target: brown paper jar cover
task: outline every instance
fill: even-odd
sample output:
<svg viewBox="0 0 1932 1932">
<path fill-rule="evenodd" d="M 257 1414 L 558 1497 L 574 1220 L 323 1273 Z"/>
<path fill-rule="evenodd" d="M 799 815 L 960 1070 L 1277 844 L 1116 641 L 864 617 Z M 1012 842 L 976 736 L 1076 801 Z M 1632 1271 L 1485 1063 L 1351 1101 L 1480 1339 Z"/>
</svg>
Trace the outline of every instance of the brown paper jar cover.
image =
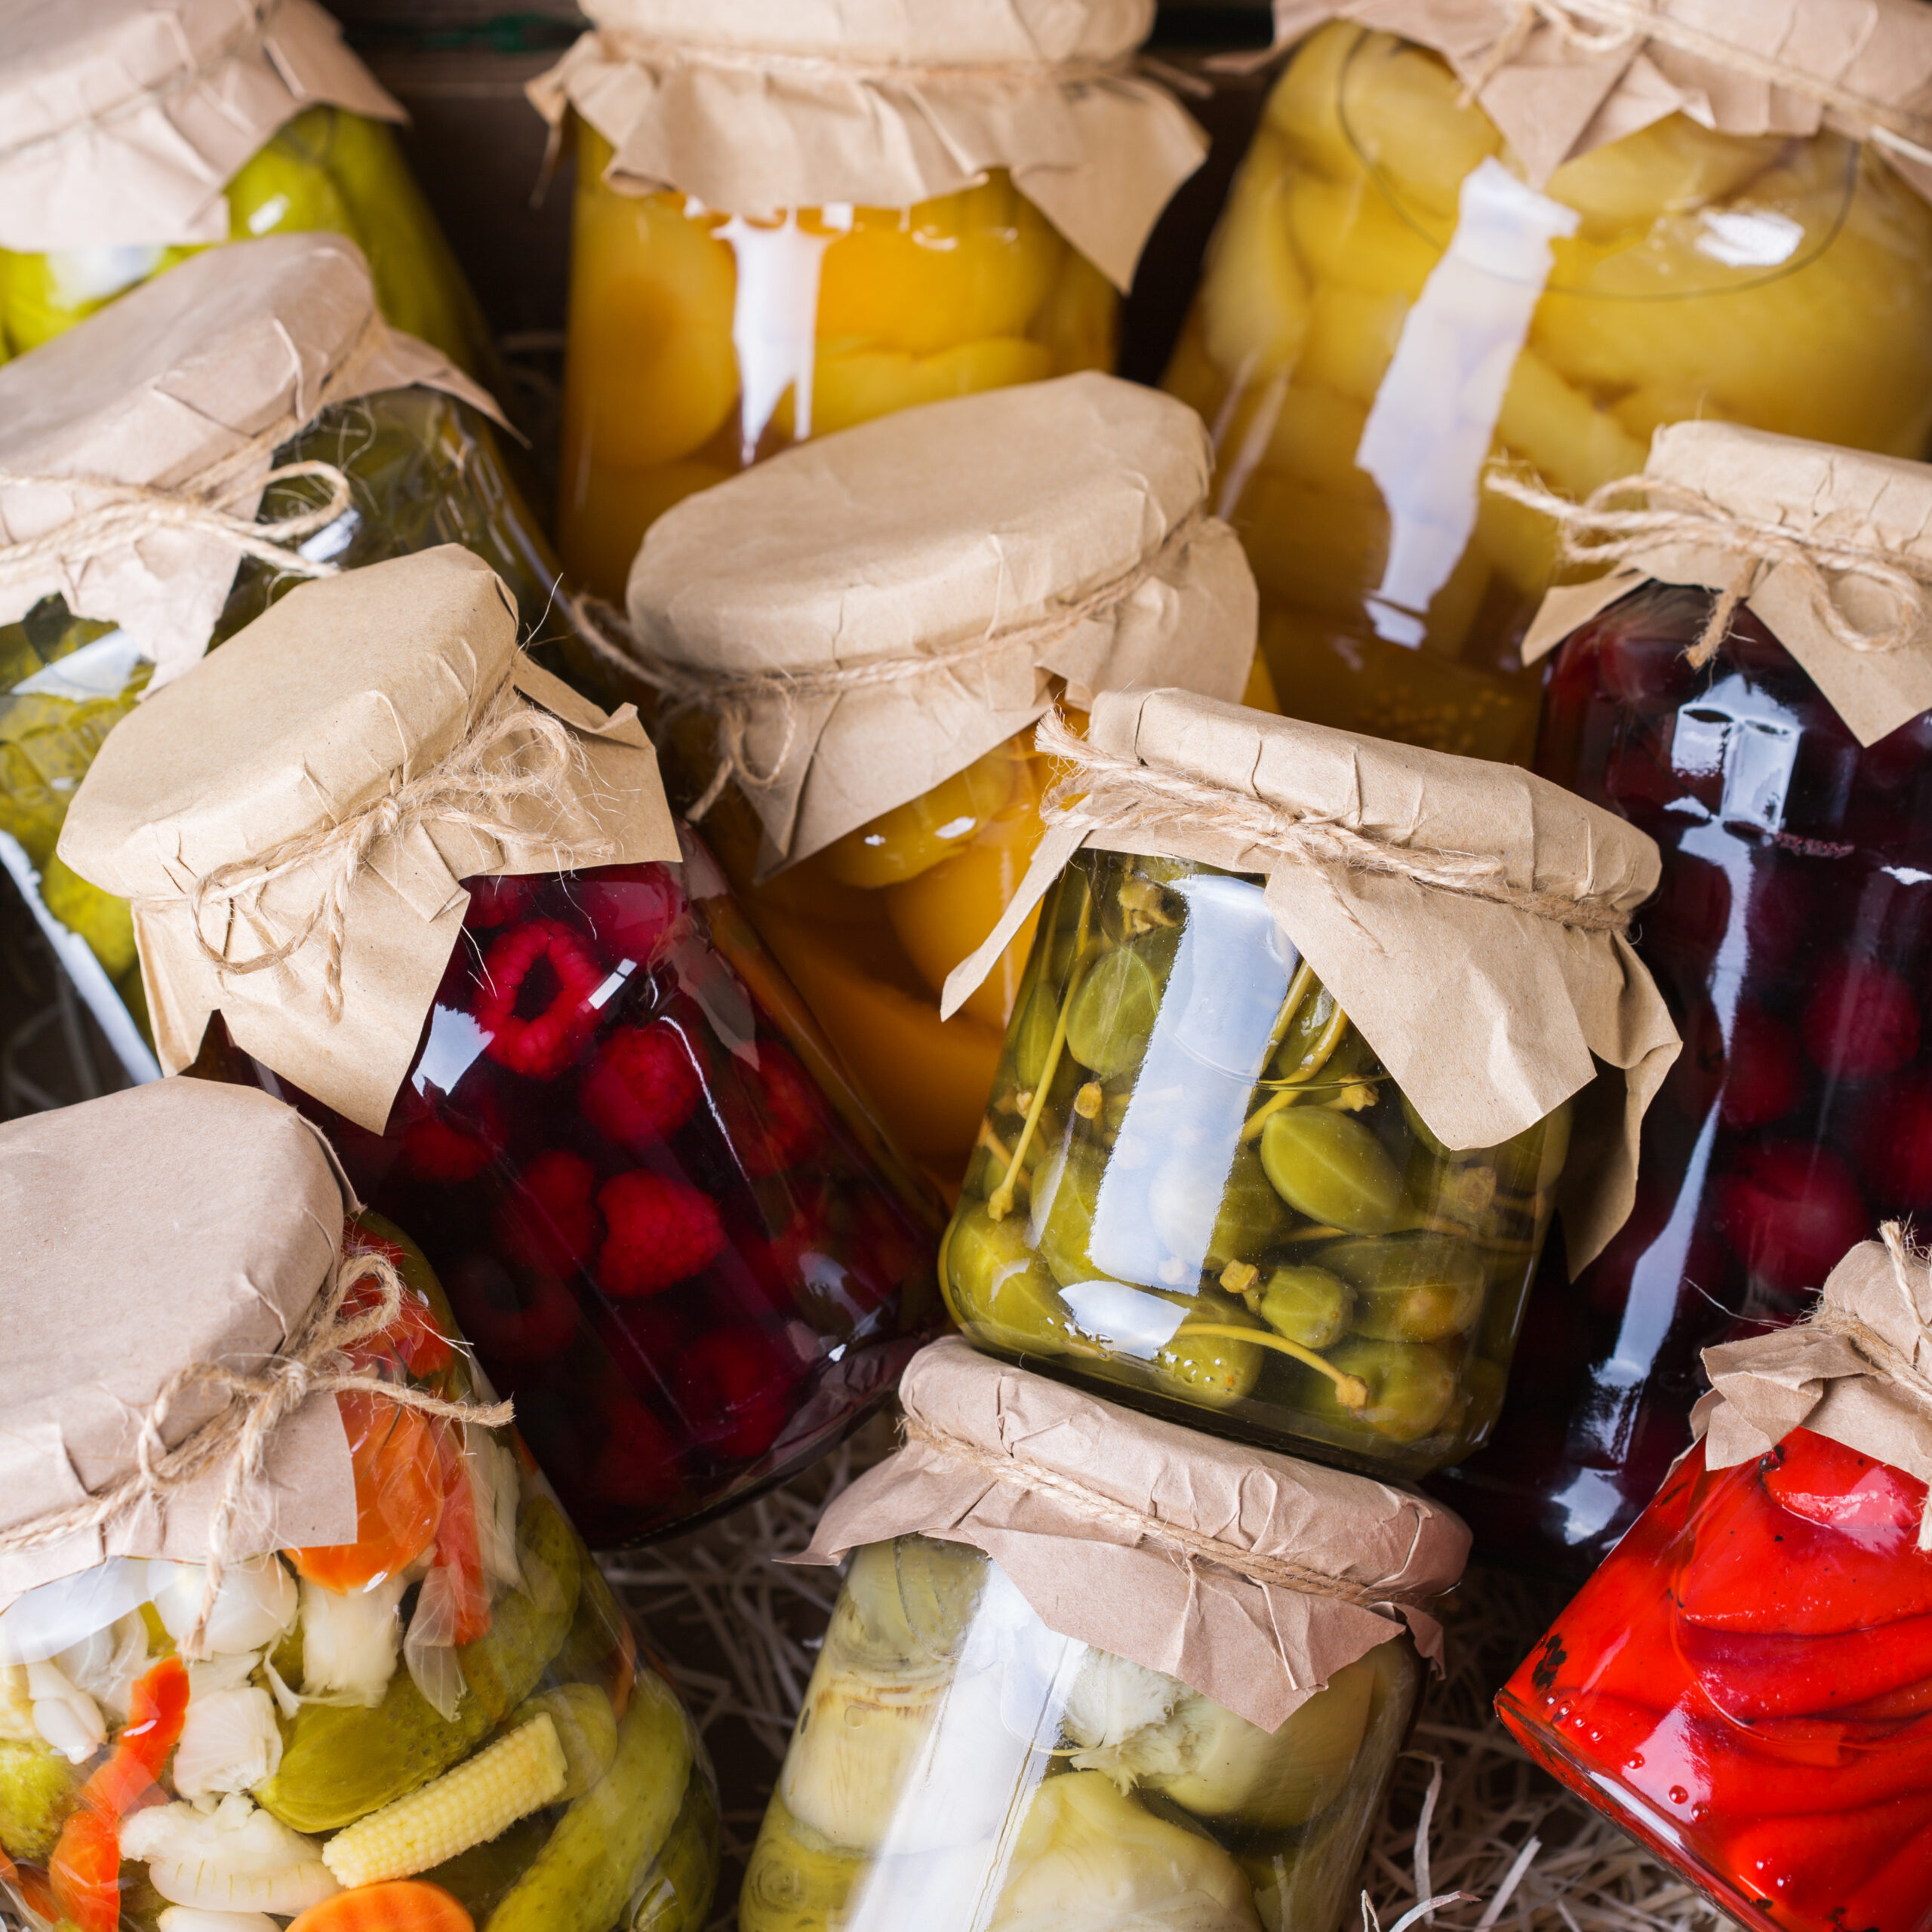
<svg viewBox="0 0 1932 1932">
<path fill-rule="evenodd" d="M 1174 190 L 1204 158 L 1206 138 L 1164 87 L 1134 72 L 1132 57 L 1153 24 L 1153 0 L 832 0 L 808 10 L 789 0 L 740 0 L 728 9 L 694 0 L 590 0 L 592 29 L 528 91 L 553 127 L 573 108 L 615 149 L 605 179 L 625 192 L 678 189 L 712 208 L 755 217 L 829 203 L 901 208 L 967 188 L 1002 168 L 1067 239 L 1123 290 L 1130 283 L 1145 239 Z"/>
<path fill-rule="evenodd" d="M 1208 1436 L 1127 1411 L 1052 1380 L 984 1357 L 956 1336 L 930 1345 L 908 1367 L 900 1389 L 912 1440 L 834 1500 L 800 1562 L 829 1564 L 857 1546 L 910 1533 L 972 1545 L 996 1561 L 1051 1629 L 1171 1675 L 1271 1732 L 1340 1669 L 1406 1627 L 1425 1656 L 1441 1662 L 1443 1631 L 1429 1603 L 1459 1583 L 1469 1547 L 1467 1528 L 1444 1506 L 1395 1486 Z M 1247 1555 L 1307 1572 L 1308 1586 L 1245 1574 L 1232 1565 Z M 1225 1546 L 1229 1560 L 1191 1552 L 1160 1534 L 1165 1525 Z"/>
<path fill-rule="evenodd" d="M 355 1204 L 321 1136 L 291 1109 L 262 1093 L 171 1080 L 0 1125 L 0 1531 L 73 1505 L 134 1472 L 140 1420 L 172 1374 L 202 1361 L 253 1372 L 300 1327 L 338 1260 L 343 1217 Z M 333 1395 L 313 1395 L 271 1439 L 263 1479 L 246 1488 L 232 1553 L 353 1541 L 358 1525 L 348 1445 Z M 226 1463 L 170 1497 L 165 1515 L 146 1509 L 57 1543 L 0 1555 L 0 1604 L 33 1586 L 91 1567 L 111 1555 L 202 1561 Z M 191 1390 L 175 1402 L 162 1433 L 171 1447 L 217 1411 L 221 1401 Z"/>
<path fill-rule="evenodd" d="M 11 8 L 0 51 L 0 248 L 24 252 L 138 244 L 171 245 L 226 242 L 230 229 L 225 185 L 278 129 L 309 105 L 327 103 L 377 118 L 401 122 L 404 112 L 342 42 L 340 26 L 315 0 L 54 0 Z"/>
</svg>

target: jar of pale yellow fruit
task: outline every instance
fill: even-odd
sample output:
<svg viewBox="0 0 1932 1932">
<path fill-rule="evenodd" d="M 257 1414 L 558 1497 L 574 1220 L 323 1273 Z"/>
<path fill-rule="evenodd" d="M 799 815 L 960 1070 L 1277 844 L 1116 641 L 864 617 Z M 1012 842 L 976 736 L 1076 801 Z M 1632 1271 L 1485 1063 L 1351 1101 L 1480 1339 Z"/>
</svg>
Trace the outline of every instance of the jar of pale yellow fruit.
<svg viewBox="0 0 1932 1932">
<path fill-rule="evenodd" d="M 1211 456 L 1199 420 L 1158 392 L 1089 372 L 1031 387 L 934 404 L 814 441 L 675 507 L 651 528 L 630 575 L 628 609 L 644 672 L 671 695 L 657 734 L 675 803 L 689 804 L 758 929 L 901 1146 L 949 1189 L 961 1180 L 982 1118 L 1031 933 L 1015 941 L 961 1013 L 943 1023 L 938 998 L 948 974 L 999 922 L 1043 834 L 1038 808 L 1048 775 L 1032 746 L 1034 726 L 1056 699 L 1084 707 L 1101 691 L 1176 682 L 1228 701 L 1243 696 L 1254 662 L 1254 582 L 1232 531 L 1204 513 Z"/>
<path fill-rule="evenodd" d="M 1814 50 L 1795 68 L 1777 40 L 1786 10 L 1704 5 L 1689 33 L 1687 0 L 1661 5 L 1641 35 L 1550 26 L 1472 49 L 1464 8 L 1426 0 L 1404 11 L 1414 41 L 1364 27 L 1367 5 L 1295 7 L 1297 23 L 1333 15 L 1291 55 L 1233 187 L 1165 383 L 1214 426 L 1217 509 L 1239 531 L 1262 588 L 1262 651 L 1290 711 L 1319 721 L 1452 752 L 1527 760 L 1539 692 L 1518 646 L 1558 558 L 1553 525 L 1484 481 L 1499 461 L 1577 498 L 1641 469 L 1652 431 L 1677 420 L 1712 417 L 1898 455 L 1921 454 L 1932 423 L 1932 212 L 1902 174 L 1918 165 L 1897 143 L 1911 115 L 1880 94 L 1932 67 L 1932 12 L 1892 6 L 1878 42 L 1855 0 L 1812 0 Z"/>
<path fill-rule="evenodd" d="M 910 0 L 882 27 L 874 9 L 838 0 L 803 20 L 787 0 L 758 0 L 724 11 L 696 0 L 592 0 L 595 29 L 531 90 L 538 108 L 574 136 L 577 168 L 558 534 L 567 564 L 592 589 L 616 598 L 645 528 L 674 503 L 794 442 L 921 403 L 1112 365 L 1117 300 L 1161 206 L 1205 152 L 1198 130 L 1163 88 L 1132 73 L 1132 54 L 1152 24 L 1153 0 L 999 0 L 967 13 L 943 0 Z"/>
</svg>

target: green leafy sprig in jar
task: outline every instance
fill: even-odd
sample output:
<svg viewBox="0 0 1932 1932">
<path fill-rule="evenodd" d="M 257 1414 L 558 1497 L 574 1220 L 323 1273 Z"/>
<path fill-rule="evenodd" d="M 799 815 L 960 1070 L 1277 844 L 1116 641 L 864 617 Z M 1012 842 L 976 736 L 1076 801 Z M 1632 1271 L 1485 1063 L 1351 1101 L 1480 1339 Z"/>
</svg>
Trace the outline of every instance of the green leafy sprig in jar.
<svg viewBox="0 0 1932 1932">
<path fill-rule="evenodd" d="M 1008 921 L 1046 901 L 968 1182 L 943 1249 L 941 1275 L 955 1317 L 974 1342 L 1183 1420 L 1414 1476 L 1460 1459 L 1486 1438 L 1499 1411 L 1525 1293 L 1558 1207 L 1573 1266 L 1597 1253 L 1629 1211 L 1637 1123 L 1678 1045 L 1660 998 L 1624 937 L 1629 913 L 1654 888 L 1657 857 L 1642 834 L 1529 775 L 1165 691 L 1103 698 L 1084 742 L 1049 722 L 1041 742 L 1071 764 L 1051 797 L 1049 834 Z M 955 974 L 948 999 L 970 991 L 986 949 Z"/>
</svg>

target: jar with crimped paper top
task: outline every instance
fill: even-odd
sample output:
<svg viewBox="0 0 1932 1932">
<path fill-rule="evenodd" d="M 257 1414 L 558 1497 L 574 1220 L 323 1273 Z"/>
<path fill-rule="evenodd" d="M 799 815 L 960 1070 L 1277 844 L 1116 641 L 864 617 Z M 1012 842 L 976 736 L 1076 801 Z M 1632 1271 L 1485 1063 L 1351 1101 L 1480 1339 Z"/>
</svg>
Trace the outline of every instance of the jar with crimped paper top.
<svg viewBox="0 0 1932 1932">
<path fill-rule="evenodd" d="M 485 1371 L 518 1401 L 525 1437 L 586 1534 L 601 1547 L 661 1534 L 740 1501 L 816 1459 L 878 1404 L 940 1315 L 931 1278 L 940 1204 L 879 1136 L 789 987 L 759 946 L 702 846 L 672 825 L 650 743 L 630 707 L 607 715 L 518 650 L 516 614 L 503 583 L 472 553 L 451 545 L 297 588 L 112 733 L 69 809 L 60 851 L 81 875 L 129 898 L 163 1066 L 283 1094 L 325 1127 L 362 1196 L 422 1241 Z"/>
<path fill-rule="evenodd" d="M 502 463 L 491 398 L 430 346 L 390 329 L 378 312 L 368 265 L 352 244 L 335 235 L 295 234 L 204 254 L 0 374 L 0 859 L 131 1078 L 157 1073 L 127 907 L 73 875 L 54 850 L 67 804 L 105 735 L 147 690 L 169 681 L 297 583 L 441 543 L 458 540 L 487 558 L 513 590 L 533 647 L 546 663 L 570 669 L 564 625 L 551 602 L 557 567 Z"/>
<path fill-rule="evenodd" d="M 1441 1663 L 1443 1636 L 1433 1607 L 1460 1577 L 1468 1534 L 1441 1505 L 1365 1478 L 1214 1441 L 984 1358 L 954 1337 L 918 1355 L 902 1381 L 907 1445 L 841 1494 L 800 1561 L 850 1561 L 740 1896 L 741 1932 L 832 1926 L 851 1932 L 955 1920 L 963 1898 L 988 1932 L 1093 1932 L 1126 1924 L 1212 1932 L 1336 1932 L 1414 1709 L 1425 1659 Z"/>
<path fill-rule="evenodd" d="M 1162 85 L 1135 72 L 1134 54 L 1152 24 L 1152 0 L 999 0 L 969 8 L 931 0 L 882 8 L 847 0 L 805 11 L 782 0 L 592 0 L 593 29 L 529 93 L 554 127 L 573 130 L 577 158 L 558 533 L 572 573 L 614 600 L 645 528 L 673 503 L 792 443 L 920 403 L 1113 365 L 1117 300 L 1168 198 L 1205 154 L 1205 139 Z"/>
<path fill-rule="evenodd" d="M 174 0 L 163 14 L 140 0 L 85 0 L 85 5 L 14 8 L 0 57 L 0 337 L 17 356 L 49 340 L 141 284 L 213 245 L 303 231 L 327 231 L 352 240 L 371 262 L 381 310 L 393 326 L 428 341 L 471 374 L 496 381 L 496 355 L 482 315 L 391 131 L 405 113 L 342 42 L 339 26 L 315 0 Z"/>
<path fill-rule="evenodd" d="M 1003 913 L 1038 842 L 1045 770 L 1031 742 L 1034 723 L 1056 699 L 1083 708 L 1100 691 L 1136 684 L 1183 685 L 1228 700 L 1251 688 L 1254 584 L 1232 533 L 1207 514 L 1208 439 L 1191 411 L 1143 387 L 1089 373 L 1026 389 L 928 405 L 791 451 L 672 510 L 649 532 L 632 568 L 628 595 L 633 663 L 661 694 L 672 793 L 699 818 L 752 920 L 903 1146 L 949 1189 L 964 1173 L 1025 956 L 1018 940 L 957 1016 L 941 1020 L 939 989 Z"/>
<path fill-rule="evenodd" d="M 0 1909 L 32 1932 L 180 1932 L 412 1926 L 421 1932 L 699 1932 L 718 1876 L 718 1811 L 705 1749 L 472 1361 L 434 1272 L 407 1232 L 362 1210 L 314 1127 L 263 1094 L 189 1080 L 165 1081 L 0 1126 L 0 1397 L 8 1418 L 0 1548 Z"/>
<path fill-rule="evenodd" d="M 1263 589 L 1262 651 L 1302 716 L 1443 750 L 1529 761 L 1540 687 L 1518 646 L 1558 560 L 1548 495 L 1577 499 L 1641 470 L 1653 432 L 1676 421 L 1716 419 L 1912 458 L 1925 454 L 1932 408 L 1932 17 L 1914 0 L 1685 0 L 1472 8 L 1454 0 L 1275 0 L 1278 43 L 1293 46 L 1222 214 L 1192 312 L 1164 380 L 1216 426 L 1217 510 L 1240 531 Z"/>
<path fill-rule="evenodd" d="M 1084 740 L 1048 720 L 1040 747 L 1069 768 L 1047 803 L 1048 834 L 1005 919 L 947 987 L 955 1003 L 1036 906 L 1038 924 L 973 1163 L 940 1255 L 940 1281 L 956 1321 L 975 1343 L 1163 1416 L 1372 1470 L 1416 1476 L 1459 1460 L 1486 1439 L 1501 1408 L 1524 1297 L 1555 1211 L 1578 1265 L 1607 1242 L 1629 1211 L 1638 1121 L 1679 1043 L 1626 930 L 1657 878 L 1655 848 L 1619 820 L 1513 768 L 1424 752 L 1168 691 L 1103 695 Z"/>
</svg>

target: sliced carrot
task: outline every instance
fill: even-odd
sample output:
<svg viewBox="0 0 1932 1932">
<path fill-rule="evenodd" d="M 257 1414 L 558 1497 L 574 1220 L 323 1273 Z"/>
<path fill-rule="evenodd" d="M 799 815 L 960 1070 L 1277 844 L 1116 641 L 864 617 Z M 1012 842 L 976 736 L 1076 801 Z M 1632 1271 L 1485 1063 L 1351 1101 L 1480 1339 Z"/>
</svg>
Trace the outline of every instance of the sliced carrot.
<svg viewBox="0 0 1932 1932">
<path fill-rule="evenodd" d="M 428 1286 L 434 1279 L 426 1257 L 413 1244 L 391 1238 L 363 1221 L 351 1217 L 344 1225 L 343 1246 L 346 1256 L 368 1251 L 382 1254 L 397 1268 L 404 1284 L 401 1315 L 383 1335 L 413 1380 L 430 1380 L 448 1367 L 454 1357 L 454 1346 L 438 1320 Z M 372 1280 L 358 1283 L 344 1301 L 344 1312 L 352 1315 L 374 1309 L 381 1299 L 379 1285 Z"/>
<path fill-rule="evenodd" d="M 162 1658 L 135 1681 L 131 1690 L 129 1718 L 118 1735 L 112 1755 L 88 1779 L 78 1795 L 81 1806 L 118 1818 L 134 1807 L 158 1777 L 162 1766 L 179 1740 L 184 1724 L 189 1697 L 189 1681 L 186 1666 L 177 1655 Z"/>
<path fill-rule="evenodd" d="M 444 1507 L 442 1476 L 434 1433 L 421 1416 L 381 1396 L 351 1389 L 337 1395 L 342 1419 L 349 1438 L 358 1517 L 358 1536 L 353 1543 L 300 1549 L 291 1552 L 297 1570 L 304 1577 L 340 1593 L 352 1591 L 406 1567 L 428 1548 L 436 1535 Z"/>
<path fill-rule="evenodd" d="M 462 1905 L 442 1887 L 419 1880 L 399 1880 L 352 1887 L 306 1910 L 293 1921 L 287 1932 L 474 1932 L 473 1920 Z"/>
<path fill-rule="evenodd" d="M 49 1865 L 51 1889 L 62 1917 L 84 1932 L 115 1932 L 118 1923 L 120 1858 L 116 1820 L 106 1812 L 84 1809 L 71 1814 L 64 1824 Z"/>
<path fill-rule="evenodd" d="M 487 1578 L 484 1574 L 475 1494 L 459 1431 L 453 1425 L 438 1424 L 436 1438 L 443 1481 L 443 1507 L 435 1543 L 435 1564 L 448 1571 L 456 1606 L 455 1644 L 463 1646 L 481 1638 L 491 1626 L 491 1609 Z"/>
</svg>

